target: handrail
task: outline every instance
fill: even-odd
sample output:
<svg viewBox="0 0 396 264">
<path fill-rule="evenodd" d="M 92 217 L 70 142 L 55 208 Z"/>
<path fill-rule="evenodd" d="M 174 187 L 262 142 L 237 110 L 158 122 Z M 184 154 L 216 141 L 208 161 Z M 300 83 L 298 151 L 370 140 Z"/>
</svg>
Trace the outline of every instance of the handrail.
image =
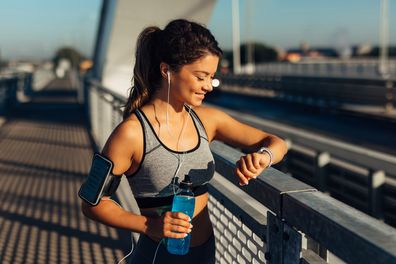
<svg viewBox="0 0 396 264">
<path fill-rule="evenodd" d="M 344 103 L 360 105 L 362 104 L 379 106 L 383 106 L 385 110 L 389 112 L 394 109 L 396 102 L 396 82 L 394 78 L 382 78 L 372 79 L 361 77 L 349 77 L 341 75 L 340 77 L 319 76 L 317 75 L 307 76 L 289 75 L 281 73 L 277 74 L 268 73 L 265 75 L 261 74 L 253 75 L 233 75 L 229 74 L 225 75 L 220 75 L 224 87 L 229 86 L 249 87 L 259 91 L 264 90 L 272 92 L 273 96 L 299 102 L 305 101 L 310 104 L 316 104 L 321 106 L 336 107 Z"/>
<path fill-rule="evenodd" d="M 265 171 L 251 184 L 242 189 L 267 207 L 286 223 L 318 241 L 333 253 L 349 263 L 369 263 L 371 259 L 377 263 L 392 263 L 396 261 L 396 229 L 389 226 L 351 207 L 336 200 L 293 178 L 274 169 L 270 169 Z M 216 170 L 226 178 L 237 184 L 235 177 L 230 173 L 234 170 L 236 158 L 243 154 L 230 147 L 215 142 L 210 146 L 216 158 Z"/>
<path fill-rule="evenodd" d="M 333 156 L 360 166 L 369 168 L 376 171 L 385 171 L 389 175 L 395 175 L 396 169 L 396 156 L 358 146 L 344 142 L 340 142 L 329 138 L 312 133 L 303 129 L 295 128 L 284 124 L 280 124 L 276 122 L 261 119 L 248 114 L 242 113 L 229 109 L 227 109 L 216 106 L 216 107 L 225 111 L 232 116 L 256 127 L 260 128 L 265 131 L 270 131 L 273 133 L 289 140 L 290 147 L 294 144 L 299 144 L 303 146 L 311 148 L 321 152 L 326 152 Z"/>
<path fill-rule="evenodd" d="M 304 192 L 316 191 L 316 189 L 308 185 L 273 168 L 270 168 L 256 179 L 262 179 L 253 185 L 249 185 L 244 188 L 249 194 L 276 214 L 281 215 L 282 204 L 281 195 L 285 193 L 297 191 Z M 211 149 L 215 158 L 216 167 L 216 171 L 222 175 L 237 186 L 238 184 L 237 178 L 234 175 L 234 165 L 239 159 L 242 154 L 231 147 L 215 141 L 211 143 Z"/>
<path fill-rule="evenodd" d="M 379 221 L 320 192 L 312 192 L 310 193 L 292 193 L 286 194 L 283 198 L 283 212 L 282 216 L 286 223 L 294 227 L 313 238 L 330 251 L 348 263 L 396 263 L 396 230 L 393 228 Z"/>
<path fill-rule="evenodd" d="M 347 143 L 333 140 L 324 136 L 314 134 L 302 129 L 296 128 L 283 124 L 255 117 L 249 114 L 241 113 L 228 109 L 218 107 L 235 118 L 253 126 L 277 135 L 287 140 L 289 147 L 289 158 L 294 152 L 301 153 L 301 149 L 309 152 L 302 155 L 312 160 L 312 164 L 307 163 L 314 175 L 306 175 L 304 179 L 311 179 L 310 183 L 320 190 L 327 192 L 338 192 L 328 183 L 333 180 L 337 180 L 330 175 L 329 167 L 336 168 L 338 172 L 342 174 L 345 170 L 350 171 L 344 178 L 351 178 L 348 176 L 357 173 L 366 183 L 355 181 L 351 184 L 348 179 L 342 180 L 338 184 L 348 184 L 350 189 L 364 196 L 364 198 L 354 195 L 350 196 L 345 200 L 349 204 L 358 205 L 359 209 L 363 210 L 373 216 L 383 219 L 387 222 L 391 223 L 395 213 L 392 207 L 392 201 L 396 198 L 394 190 L 396 183 L 396 157 L 387 153 L 383 153 Z M 298 160 L 303 162 L 303 158 L 293 157 L 290 161 L 298 162 Z"/>
<path fill-rule="evenodd" d="M 379 66 L 378 60 L 372 59 L 365 59 L 341 60 L 315 60 L 301 61 L 297 63 L 279 62 L 260 63 L 255 65 L 255 74 L 275 74 L 309 76 L 332 76 L 339 77 L 348 76 L 356 78 L 362 78 L 378 79 L 382 78 L 380 71 L 378 70 Z M 396 60 L 392 59 L 388 61 L 388 74 L 395 77 L 396 75 Z"/>
<path fill-rule="evenodd" d="M 87 80 L 88 83 L 94 86 L 100 91 L 104 93 L 106 93 L 112 96 L 114 99 L 123 103 L 126 102 L 126 98 L 119 94 L 103 86 L 99 81 L 95 80 Z"/>
<path fill-rule="evenodd" d="M 17 90 L 23 90 L 25 91 L 31 87 L 31 74 L 22 72 L 17 72 L 13 73 L 4 74 L 0 75 L 0 115 L 7 115 L 11 110 L 18 102 L 17 97 Z"/>
</svg>

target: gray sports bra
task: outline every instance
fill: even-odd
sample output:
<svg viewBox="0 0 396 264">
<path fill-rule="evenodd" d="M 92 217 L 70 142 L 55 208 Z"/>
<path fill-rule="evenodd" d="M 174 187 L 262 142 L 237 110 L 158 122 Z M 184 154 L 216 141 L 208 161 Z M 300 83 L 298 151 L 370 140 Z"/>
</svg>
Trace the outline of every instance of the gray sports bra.
<svg viewBox="0 0 396 264">
<path fill-rule="evenodd" d="M 197 195 L 207 192 L 207 184 L 213 176 L 215 171 L 213 155 L 210 150 L 208 139 L 205 129 L 195 112 L 191 108 L 191 116 L 198 135 L 198 144 L 192 149 L 184 152 L 180 152 L 172 150 L 162 143 L 156 134 L 152 126 L 145 115 L 142 111 L 136 110 L 135 113 L 142 125 L 144 137 L 144 152 L 142 160 L 136 172 L 127 177 L 130 186 L 137 202 L 140 208 L 144 208 L 157 207 L 171 204 L 173 199 L 174 191 L 178 191 L 178 183 L 182 181 L 187 174 L 193 183 L 193 193 Z M 182 162 L 177 175 L 175 175 L 179 162 Z"/>
</svg>

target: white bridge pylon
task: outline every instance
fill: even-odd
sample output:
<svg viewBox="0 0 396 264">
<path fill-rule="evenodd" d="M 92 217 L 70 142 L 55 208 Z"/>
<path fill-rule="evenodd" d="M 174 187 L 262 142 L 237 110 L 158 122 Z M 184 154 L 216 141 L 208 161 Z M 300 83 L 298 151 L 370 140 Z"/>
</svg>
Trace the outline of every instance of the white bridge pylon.
<svg viewBox="0 0 396 264">
<path fill-rule="evenodd" d="M 123 96 L 127 96 L 127 90 L 131 87 L 131 83 L 134 61 L 135 46 L 138 35 L 146 26 L 157 26 L 162 28 L 171 20 L 179 18 L 183 18 L 207 25 L 211 16 L 216 0 L 210 0 L 146 0 L 142 1 L 134 0 L 103 0 L 103 5 L 101 15 L 99 28 L 96 41 L 94 60 L 94 77 L 100 80 L 104 86 Z"/>
</svg>

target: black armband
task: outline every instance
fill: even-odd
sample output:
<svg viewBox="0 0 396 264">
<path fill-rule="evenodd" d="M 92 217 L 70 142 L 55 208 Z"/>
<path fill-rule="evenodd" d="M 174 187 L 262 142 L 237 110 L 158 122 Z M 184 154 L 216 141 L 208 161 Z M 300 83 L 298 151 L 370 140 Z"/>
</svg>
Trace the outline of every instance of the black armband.
<svg viewBox="0 0 396 264">
<path fill-rule="evenodd" d="M 95 206 L 99 203 L 101 198 L 105 195 L 110 196 L 115 193 L 116 190 L 119 185 L 122 176 L 116 176 L 112 174 L 113 165 L 112 161 L 105 157 L 99 154 L 95 154 L 93 158 L 91 167 L 87 177 L 81 187 L 78 194 L 80 198 L 81 198 L 90 204 Z"/>
<path fill-rule="evenodd" d="M 121 174 L 120 176 L 116 176 L 112 174 L 110 174 L 107 182 L 105 185 L 103 193 L 103 196 L 109 196 L 113 195 L 116 191 L 121 181 Z"/>
</svg>

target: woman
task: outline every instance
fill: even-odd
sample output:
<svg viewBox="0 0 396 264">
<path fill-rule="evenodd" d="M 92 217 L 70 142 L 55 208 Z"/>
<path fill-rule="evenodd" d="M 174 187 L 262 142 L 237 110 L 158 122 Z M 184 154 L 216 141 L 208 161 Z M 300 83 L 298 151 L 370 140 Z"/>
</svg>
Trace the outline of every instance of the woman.
<svg viewBox="0 0 396 264">
<path fill-rule="evenodd" d="M 141 211 L 140 215 L 125 211 L 106 197 L 95 208 L 83 202 L 84 215 L 111 226 L 127 229 L 142 234 L 133 253 L 131 263 L 152 263 L 156 254 L 156 263 L 215 263 L 215 248 L 213 230 L 207 208 L 208 196 L 206 183 L 214 176 L 214 161 L 208 145 L 213 140 L 219 140 L 248 151 L 237 163 L 235 173 L 241 185 L 245 185 L 273 163 L 280 162 L 287 150 L 284 141 L 277 137 L 241 123 L 222 112 L 213 108 L 201 106 L 205 94 L 212 91 L 212 83 L 222 52 L 210 31 L 198 24 L 184 20 L 173 20 L 162 30 L 156 27 L 148 27 L 140 34 L 136 49 L 136 60 L 133 79 L 134 85 L 124 111 L 124 120 L 112 133 L 101 153 L 114 162 L 113 175 L 125 174 Z M 196 197 L 194 214 L 192 219 L 180 212 L 171 212 L 172 197 L 177 191 L 177 182 L 183 180 L 185 175 L 189 175 L 193 183 L 193 189 Z M 181 256 L 168 253 L 164 244 L 159 242 L 164 238 L 184 238 L 188 233 L 191 233 L 190 249 L 187 255 Z"/>
</svg>

